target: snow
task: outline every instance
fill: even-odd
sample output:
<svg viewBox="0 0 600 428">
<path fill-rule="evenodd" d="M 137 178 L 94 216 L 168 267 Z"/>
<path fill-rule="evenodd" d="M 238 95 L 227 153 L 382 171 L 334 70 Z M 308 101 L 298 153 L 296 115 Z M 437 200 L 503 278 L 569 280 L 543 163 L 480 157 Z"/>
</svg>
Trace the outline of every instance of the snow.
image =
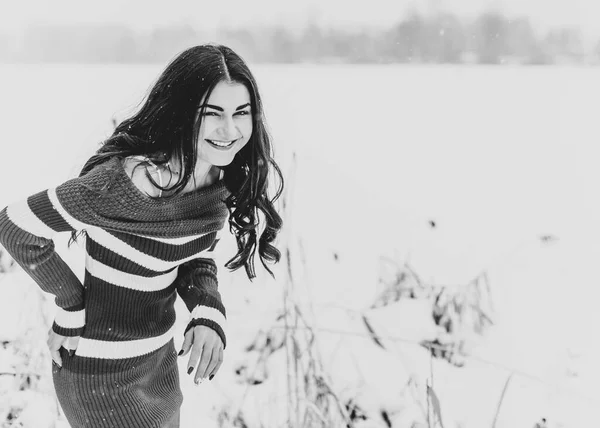
<svg viewBox="0 0 600 428">
<path fill-rule="evenodd" d="M 215 378 L 196 387 L 180 362 L 183 394 L 182 426 L 229 426 L 240 411 L 249 427 L 276 427 L 320 396 L 320 407 L 308 411 L 338 421 L 331 426 L 344 426 L 332 396 L 324 393 L 327 384 L 342 404 L 352 401 L 369 419 L 356 422 L 359 427 L 383 426 L 382 410 L 395 426 L 427 426 L 427 384 L 439 398 L 444 427 L 491 427 L 497 413 L 496 427 L 533 426 L 545 416 L 549 427 L 593 427 L 600 377 L 597 323 L 598 275 L 595 268 L 600 250 L 597 187 L 600 175 L 596 167 L 598 131 L 591 102 L 600 92 L 594 69 L 559 67 L 547 68 L 427 67 L 377 66 L 351 67 L 273 66 L 256 68 L 279 161 L 286 176 L 289 207 L 280 243 L 290 249 L 293 278 L 288 278 L 285 259 L 276 269 L 276 281 L 262 271 L 254 282 L 248 282 L 243 272 L 220 271 L 220 288 L 227 307 L 230 330 L 224 364 Z M 3 176 L 8 184 L 0 189 L 0 206 L 72 177 L 96 145 L 110 130 L 112 116 L 123 117 L 159 72 L 159 67 L 49 66 L 6 66 L 0 67 L 4 142 Z M 0 420 L 5 423 L 7 408 L 21 408 L 15 427 L 67 426 L 56 410 L 44 337 L 54 312 L 53 303 L 18 269 L 0 276 L 0 344 L 0 372 L 11 373 L 0 377 Z M 464 331 L 466 355 L 463 368 L 435 358 L 419 343 L 442 336 L 431 315 L 435 294 L 443 289 L 460 291 L 484 273 L 489 280 L 493 323 L 481 336 Z M 408 265 L 429 291 L 382 306 L 374 305 L 395 271 Z M 82 275 L 81 248 L 66 249 L 66 237 L 57 239 L 58 252 Z M 40 375 L 39 383 L 19 392 L 20 373 L 31 371 Z M 236 246 L 232 237 L 225 236 L 218 248 L 221 266 Z M 185 307 L 178 301 L 177 337 L 181 339 L 187 316 Z M 289 407 L 288 383 L 305 386 Z M 302 317 L 292 314 L 275 321 L 293 301 Z M 304 373 L 311 379 L 323 379 L 324 384 L 302 384 Z M 365 324 L 371 326 L 383 348 L 376 343 Z M 285 329 L 285 320 L 298 329 Z M 30 124 L 32 105 L 36 124 Z"/>
</svg>

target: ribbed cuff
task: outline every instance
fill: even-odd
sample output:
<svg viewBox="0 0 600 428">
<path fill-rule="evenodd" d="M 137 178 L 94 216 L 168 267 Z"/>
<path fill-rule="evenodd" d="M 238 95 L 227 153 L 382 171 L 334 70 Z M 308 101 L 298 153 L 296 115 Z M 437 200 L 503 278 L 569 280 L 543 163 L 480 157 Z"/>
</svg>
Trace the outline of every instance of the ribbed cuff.
<svg viewBox="0 0 600 428">
<path fill-rule="evenodd" d="M 63 336 L 80 336 L 83 332 L 85 324 L 85 308 L 82 308 L 82 305 L 67 309 L 65 309 L 58 307 L 52 329 L 56 333 Z"/>
<path fill-rule="evenodd" d="M 199 305 L 192 311 L 190 321 L 185 330 L 184 335 L 190 329 L 199 325 L 203 325 L 213 329 L 218 334 L 222 341 L 225 349 L 226 345 L 226 319 L 224 313 L 214 308 L 201 305 Z"/>
<path fill-rule="evenodd" d="M 65 328 L 60 326 L 54 322 L 52 328 L 53 331 L 58 334 L 62 336 L 68 337 L 81 336 L 83 332 L 84 328 L 84 327 L 73 329 Z"/>
</svg>

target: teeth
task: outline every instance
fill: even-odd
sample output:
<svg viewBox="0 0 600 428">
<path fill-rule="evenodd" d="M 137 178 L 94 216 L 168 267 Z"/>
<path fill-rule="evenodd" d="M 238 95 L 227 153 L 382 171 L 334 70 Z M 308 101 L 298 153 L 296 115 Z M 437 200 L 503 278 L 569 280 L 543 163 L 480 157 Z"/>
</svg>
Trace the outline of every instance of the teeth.
<svg viewBox="0 0 600 428">
<path fill-rule="evenodd" d="M 233 144 L 236 140 L 233 140 L 228 142 L 224 142 L 213 140 L 206 140 L 217 146 L 222 147 L 227 147 Z"/>
</svg>

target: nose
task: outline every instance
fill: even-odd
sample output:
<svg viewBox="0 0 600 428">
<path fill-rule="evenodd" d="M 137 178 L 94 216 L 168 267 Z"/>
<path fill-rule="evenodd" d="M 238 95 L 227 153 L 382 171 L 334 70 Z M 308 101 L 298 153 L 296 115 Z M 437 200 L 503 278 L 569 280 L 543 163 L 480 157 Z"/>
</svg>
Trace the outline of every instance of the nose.
<svg viewBox="0 0 600 428">
<path fill-rule="evenodd" d="M 218 127 L 217 133 L 220 138 L 224 140 L 233 140 L 241 137 L 241 134 L 234 121 L 233 118 L 227 117 L 223 121 L 222 126 Z"/>
</svg>

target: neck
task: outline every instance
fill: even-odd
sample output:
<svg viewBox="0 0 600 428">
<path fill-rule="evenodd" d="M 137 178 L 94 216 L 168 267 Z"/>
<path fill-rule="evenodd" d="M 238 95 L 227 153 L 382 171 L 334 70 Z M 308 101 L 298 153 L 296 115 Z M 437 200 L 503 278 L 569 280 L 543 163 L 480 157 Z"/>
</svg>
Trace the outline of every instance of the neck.
<svg viewBox="0 0 600 428">
<path fill-rule="evenodd" d="M 193 188 L 200 188 L 208 186 L 212 184 L 219 179 L 220 169 L 217 167 L 207 162 L 200 160 L 198 160 L 196 164 L 194 172 L 192 176 L 191 181 L 188 185 Z M 181 174 L 182 169 L 179 163 L 175 160 L 171 160 L 170 163 L 171 167 L 180 174 Z"/>
<path fill-rule="evenodd" d="M 205 187 L 210 185 L 217 181 L 219 176 L 219 169 L 211 164 L 200 160 L 198 160 L 195 168 L 193 178 L 195 183 L 195 187 L 198 188 Z"/>
</svg>

